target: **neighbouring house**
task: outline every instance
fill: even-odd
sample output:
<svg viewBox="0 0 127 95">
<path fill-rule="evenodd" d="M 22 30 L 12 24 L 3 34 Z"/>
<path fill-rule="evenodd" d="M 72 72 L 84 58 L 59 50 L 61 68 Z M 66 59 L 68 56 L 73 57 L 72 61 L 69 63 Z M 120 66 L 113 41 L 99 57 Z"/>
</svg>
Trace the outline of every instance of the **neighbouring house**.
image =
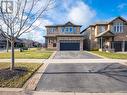
<svg viewBox="0 0 127 95">
<path fill-rule="evenodd" d="M 42 47 L 42 43 L 39 43 L 39 42 L 28 39 L 20 38 L 22 40 L 23 46 L 29 48 L 38 47 Z"/>
<path fill-rule="evenodd" d="M 100 22 L 93 25 L 91 25 L 82 31 L 81 34 L 85 35 L 84 36 L 83 45 L 83 49 L 86 50 L 95 50 L 99 49 L 101 51 L 127 51 L 127 20 L 122 17 L 118 17 L 110 21 L 106 22 Z"/>
<path fill-rule="evenodd" d="M 70 22 L 68 22 L 62 25 L 50 25 L 46 26 L 47 31 L 47 35 L 43 37 L 45 37 L 45 39 L 46 47 L 50 49 L 59 50 L 57 51 L 62 50 L 60 51 L 65 50 L 83 50 L 83 36 L 84 35 L 80 34 L 80 29 L 81 25 L 77 25 Z"/>
<path fill-rule="evenodd" d="M 7 41 L 4 35 L 0 32 L 0 48 L 6 48 L 6 42 L 7 44 L 6 40 Z"/>
<path fill-rule="evenodd" d="M 1 31 L 0 33 L 0 49 L 6 49 L 7 45 L 7 39 Z M 16 39 L 14 46 L 17 48 L 24 46 L 23 45 L 22 40 L 17 38 Z M 11 45 L 11 44 L 8 40 L 9 49 Z"/>
<path fill-rule="evenodd" d="M 15 45 L 14 43 L 15 48 L 27 47 L 28 48 L 38 47 L 42 47 L 42 44 L 36 41 L 31 40 L 27 39 L 20 38 L 16 38 Z M 1 31 L 0 34 L 0 49 L 6 49 L 7 45 L 7 40 L 3 33 Z M 9 49 L 11 47 L 11 43 L 9 42 L 8 41 Z"/>
</svg>

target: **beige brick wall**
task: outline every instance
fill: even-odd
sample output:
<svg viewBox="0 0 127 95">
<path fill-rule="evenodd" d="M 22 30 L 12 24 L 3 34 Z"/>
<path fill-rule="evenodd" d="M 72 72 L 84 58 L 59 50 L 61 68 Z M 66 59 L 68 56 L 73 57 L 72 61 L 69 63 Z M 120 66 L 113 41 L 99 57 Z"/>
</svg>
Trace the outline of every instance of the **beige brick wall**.
<svg viewBox="0 0 127 95">
<path fill-rule="evenodd" d="M 124 23 L 124 26 L 123 33 L 115 33 L 115 36 L 114 40 L 117 41 L 124 41 L 122 40 L 127 41 L 127 25 L 125 24 L 126 23 L 121 20 L 122 19 L 117 19 L 113 21 L 114 22 L 110 24 L 106 26 L 105 25 L 105 29 L 113 31 L 112 30 L 113 28 L 113 24 L 116 23 L 120 22 Z M 95 25 L 95 29 L 93 32 L 91 29 L 90 33 L 92 35 L 90 35 L 91 37 L 90 41 L 91 39 L 91 46 L 90 44 L 91 48 L 91 49 L 98 48 L 99 48 L 99 45 L 97 41 L 98 41 L 97 38 L 95 38 L 99 33 L 99 25 L 97 25 L 96 27 Z"/>
<path fill-rule="evenodd" d="M 52 49 L 57 49 L 57 47 L 53 47 L 53 43 L 56 43 L 57 45 L 57 41 L 56 38 L 47 38 L 47 48 Z"/>
<path fill-rule="evenodd" d="M 68 42 L 68 40 L 72 41 L 76 41 L 75 40 L 80 42 L 80 50 L 83 50 L 83 37 L 61 37 L 53 38 L 49 37 L 51 38 L 47 38 L 47 48 L 49 49 L 60 50 L 60 41 L 63 40 L 67 40 Z M 56 43 L 56 47 L 53 47 L 53 43 Z M 49 42 L 49 40 L 50 40 L 50 41 Z"/>
</svg>

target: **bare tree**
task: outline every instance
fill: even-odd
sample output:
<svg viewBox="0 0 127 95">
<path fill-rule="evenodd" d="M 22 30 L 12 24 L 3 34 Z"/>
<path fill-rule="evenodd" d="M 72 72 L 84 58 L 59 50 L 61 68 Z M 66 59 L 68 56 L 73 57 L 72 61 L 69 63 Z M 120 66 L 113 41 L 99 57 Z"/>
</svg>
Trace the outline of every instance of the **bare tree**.
<svg viewBox="0 0 127 95">
<path fill-rule="evenodd" d="M 39 26 L 34 26 L 34 24 L 38 19 L 42 18 L 42 17 L 48 10 L 53 8 L 55 4 L 55 0 L 12 0 L 13 2 L 12 6 L 13 4 L 14 7 L 13 8 L 9 5 L 8 9 L 13 10 L 12 14 L 11 12 L 5 13 L 4 11 L 7 11 L 7 7 L 5 10 L 3 10 L 3 7 L 1 3 L 0 10 L 0 19 L 4 22 L 4 26 L 7 28 L 9 28 L 7 32 L 6 30 L 8 29 L 3 30 L 5 29 L 0 29 L 2 32 L 10 42 L 11 44 L 11 59 L 10 70 L 13 70 L 14 68 L 15 59 L 14 54 L 14 45 L 16 38 L 20 37 L 22 34 L 27 33 L 37 28 Z M 6 3 L 10 3 L 9 0 L 5 0 Z M 14 5 L 17 5 L 16 8 Z M 4 1 L 0 2 L 2 3 Z"/>
</svg>

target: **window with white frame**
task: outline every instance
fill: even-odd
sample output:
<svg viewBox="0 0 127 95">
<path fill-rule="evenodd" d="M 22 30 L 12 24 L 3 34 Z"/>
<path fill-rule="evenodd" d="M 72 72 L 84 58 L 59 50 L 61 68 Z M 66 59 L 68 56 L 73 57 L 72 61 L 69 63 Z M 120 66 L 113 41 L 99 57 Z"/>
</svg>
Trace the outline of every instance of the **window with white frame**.
<svg viewBox="0 0 127 95">
<path fill-rule="evenodd" d="M 68 27 L 70 28 L 70 32 L 73 32 L 73 27 Z"/>
<path fill-rule="evenodd" d="M 77 32 L 76 27 L 72 28 L 74 29 L 73 32 L 76 32 L 76 30 Z"/>
<path fill-rule="evenodd" d="M 71 33 L 76 32 L 76 27 L 61 27 L 61 32 L 70 32 Z"/>
<path fill-rule="evenodd" d="M 64 27 L 62 27 L 61 30 L 61 32 L 64 32 Z"/>
<path fill-rule="evenodd" d="M 68 27 L 65 27 L 65 32 L 68 32 L 69 31 Z"/>
<path fill-rule="evenodd" d="M 123 23 L 115 23 L 113 26 L 113 32 L 114 32 L 118 33 L 123 32 L 123 25 L 124 27 Z"/>
<path fill-rule="evenodd" d="M 56 28 L 50 28 L 50 32 L 55 32 L 56 30 Z"/>
</svg>

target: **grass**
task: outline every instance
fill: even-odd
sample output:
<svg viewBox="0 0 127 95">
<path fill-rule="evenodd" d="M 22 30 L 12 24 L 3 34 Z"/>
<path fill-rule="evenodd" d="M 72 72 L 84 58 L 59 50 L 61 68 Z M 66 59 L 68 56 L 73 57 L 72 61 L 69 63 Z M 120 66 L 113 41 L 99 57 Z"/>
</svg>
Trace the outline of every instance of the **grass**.
<svg viewBox="0 0 127 95">
<path fill-rule="evenodd" d="M 23 86 L 24 84 L 34 73 L 42 64 L 38 63 L 16 63 L 15 66 L 15 70 L 11 71 L 9 69 L 9 63 L 0 63 L 0 87 L 4 87 L 15 88 L 19 88 Z"/>
<path fill-rule="evenodd" d="M 91 51 L 91 52 L 105 57 L 113 59 L 127 59 L 127 54 L 117 53 L 111 53 L 107 52 L 95 51 Z"/>
<path fill-rule="evenodd" d="M 51 55 L 53 52 L 54 51 L 43 50 L 33 49 L 29 49 L 31 50 L 22 51 L 24 52 L 16 51 L 15 52 L 15 58 L 20 59 L 48 59 Z M 9 59 L 11 57 L 11 53 L 9 52 L 3 52 L 1 53 L 0 54 L 0 59 Z"/>
</svg>

